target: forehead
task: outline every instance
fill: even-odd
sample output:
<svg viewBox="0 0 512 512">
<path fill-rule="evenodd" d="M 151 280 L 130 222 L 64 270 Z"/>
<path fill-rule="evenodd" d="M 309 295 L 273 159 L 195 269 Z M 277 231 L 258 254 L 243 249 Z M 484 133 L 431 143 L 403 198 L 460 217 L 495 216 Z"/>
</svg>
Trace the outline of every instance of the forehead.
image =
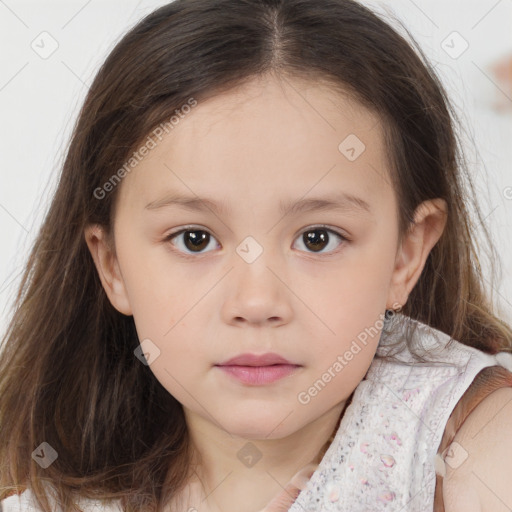
<svg viewBox="0 0 512 512">
<path fill-rule="evenodd" d="M 390 189 L 381 124 L 377 116 L 349 97 L 323 84 L 297 79 L 260 77 L 237 88 L 202 101 L 179 116 L 179 121 L 142 159 L 120 185 L 121 202 L 138 208 L 158 199 L 168 190 L 204 197 L 215 197 L 230 204 L 248 202 L 258 204 L 270 199 L 280 202 L 295 198 L 343 190 L 354 195 L 358 194 L 375 204 L 385 199 L 386 189 Z"/>
</svg>

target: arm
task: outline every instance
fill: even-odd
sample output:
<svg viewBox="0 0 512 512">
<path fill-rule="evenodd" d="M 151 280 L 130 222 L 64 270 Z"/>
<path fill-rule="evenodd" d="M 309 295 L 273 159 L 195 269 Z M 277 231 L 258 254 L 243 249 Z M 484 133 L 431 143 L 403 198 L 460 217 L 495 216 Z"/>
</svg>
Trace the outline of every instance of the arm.
<svg viewBox="0 0 512 512">
<path fill-rule="evenodd" d="M 508 387 L 495 390 L 479 404 L 462 425 L 445 455 L 446 473 L 443 483 L 443 495 L 446 512 L 506 512 L 512 510 L 512 388 Z"/>
</svg>

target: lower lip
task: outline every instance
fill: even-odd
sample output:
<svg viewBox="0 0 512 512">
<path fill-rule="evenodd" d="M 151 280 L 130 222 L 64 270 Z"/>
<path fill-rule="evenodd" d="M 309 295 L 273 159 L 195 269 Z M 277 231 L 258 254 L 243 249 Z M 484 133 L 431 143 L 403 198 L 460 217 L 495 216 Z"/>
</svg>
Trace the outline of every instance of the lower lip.
<svg viewBox="0 0 512 512">
<path fill-rule="evenodd" d="M 259 385 L 271 383 L 287 376 L 294 372 L 294 371 L 301 366 L 285 364 L 277 364 L 279 365 L 263 366 L 244 366 L 234 365 L 218 366 L 220 369 L 234 377 L 240 381 L 247 384 L 254 384 Z"/>
</svg>

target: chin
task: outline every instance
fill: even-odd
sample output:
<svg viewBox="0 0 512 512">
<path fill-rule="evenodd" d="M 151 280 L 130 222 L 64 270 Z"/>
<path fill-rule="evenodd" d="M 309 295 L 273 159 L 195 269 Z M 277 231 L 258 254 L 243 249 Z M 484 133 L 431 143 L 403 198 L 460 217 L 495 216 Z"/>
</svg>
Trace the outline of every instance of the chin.
<svg viewBox="0 0 512 512">
<path fill-rule="evenodd" d="M 289 436 L 298 430 L 297 421 L 289 422 L 291 415 L 287 419 L 285 414 L 277 416 L 273 416 L 270 420 L 258 418 L 252 419 L 248 416 L 244 419 L 243 423 L 238 422 L 228 423 L 224 423 L 224 429 L 232 435 L 244 439 L 258 441 L 265 441 L 279 439 Z M 286 422 L 283 424 L 278 425 L 278 420 L 286 418 Z"/>
</svg>

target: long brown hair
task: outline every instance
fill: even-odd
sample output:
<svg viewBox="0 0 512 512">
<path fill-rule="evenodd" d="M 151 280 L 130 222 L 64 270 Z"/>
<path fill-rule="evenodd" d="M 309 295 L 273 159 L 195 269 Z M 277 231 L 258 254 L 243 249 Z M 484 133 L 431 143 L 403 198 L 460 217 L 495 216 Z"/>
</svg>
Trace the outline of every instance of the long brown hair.
<svg viewBox="0 0 512 512">
<path fill-rule="evenodd" d="M 409 33 L 410 41 L 369 9 L 352 0 L 177 0 L 147 15 L 119 41 L 97 73 L 76 122 L 55 194 L 34 244 L 18 290 L 12 316 L 3 342 L 0 366 L 0 499 L 30 487 L 44 511 L 52 510 L 45 500 L 46 483 L 51 483 L 64 510 L 74 510 L 73 497 L 121 498 L 126 510 L 158 510 L 184 487 L 189 476 L 191 449 L 182 406 L 133 354 L 139 344 L 133 319 L 116 311 L 106 296 L 84 238 L 84 227 L 95 222 L 111 230 L 118 187 L 98 199 L 96 191 L 105 185 L 155 129 L 191 100 L 200 102 L 265 73 L 326 83 L 380 115 L 385 131 L 388 172 L 398 197 L 400 234 L 405 234 L 421 201 L 443 197 L 450 210 L 444 234 L 429 255 L 426 266 L 401 313 L 439 329 L 465 344 L 491 353 L 511 347 L 512 331 L 493 312 L 478 259 L 475 232 L 477 227 L 484 233 L 492 263 L 497 257 L 479 208 L 471 179 L 465 165 L 454 123 L 456 116 L 437 75 Z M 47 468 L 41 468 L 32 452 L 46 442 L 59 455 Z"/>
</svg>

